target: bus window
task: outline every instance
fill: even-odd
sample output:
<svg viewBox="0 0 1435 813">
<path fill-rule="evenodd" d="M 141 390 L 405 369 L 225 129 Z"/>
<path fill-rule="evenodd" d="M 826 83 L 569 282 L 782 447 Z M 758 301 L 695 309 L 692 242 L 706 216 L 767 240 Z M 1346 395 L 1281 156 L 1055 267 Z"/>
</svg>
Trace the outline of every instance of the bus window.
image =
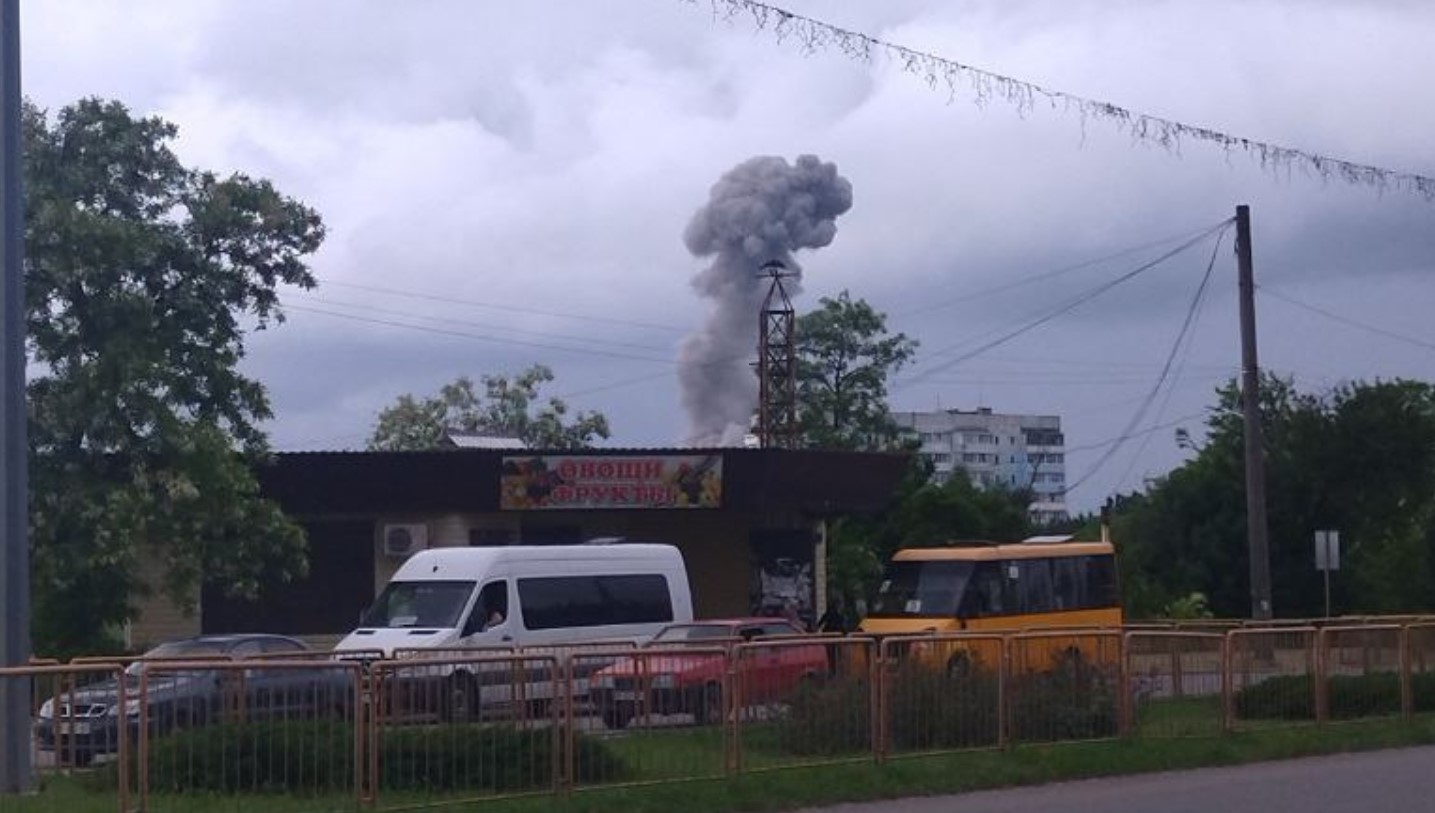
<svg viewBox="0 0 1435 813">
<path fill-rule="evenodd" d="M 1088 607 L 1086 565 L 1087 557 L 1068 557 L 1051 559 L 1054 594 L 1054 609 L 1059 610 L 1083 609 Z"/>
<path fill-rule="evenodd" d="M 1088 598 L 1088 607 L 1115 607 L 1120 605 L 1114 556 L 1090 556 L 1086 567 Z"/>
<path fill-rule="evenodd" d="M 1004 576 L 1002 563 L 994 561 L 977 562 L 962 600 L 960 613 L 963 618 L 978 618 L 1003 615 L 1005 606 L 1006 580 Z"/>
<path fill-rule="evenodd" d="M 1018 574 L 1015 585 L 1015 591 L 1018 599 L 1017 612 L 1029 614 L 1049 612 L 1055 609 L 1052 594 L 1052 579 L 1050 561 L 1045 559 L 1032 559 L 1021 561 L 1014 561 L 1010 564 L 1016 565 Z"/>
</svg>

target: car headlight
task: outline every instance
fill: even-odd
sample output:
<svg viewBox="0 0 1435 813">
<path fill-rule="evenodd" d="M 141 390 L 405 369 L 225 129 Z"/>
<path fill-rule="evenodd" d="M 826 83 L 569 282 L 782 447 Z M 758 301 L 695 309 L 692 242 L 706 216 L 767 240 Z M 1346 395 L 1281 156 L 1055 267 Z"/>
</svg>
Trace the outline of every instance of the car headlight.
<svg viewBox="0 0 1435 813">
<path fill-rule="evenodd" d="M 669 690 L 676 688 L 677 680 L 674 674 L 667 673 L 663 674 L 658 674 L 653 676 L 651 682 L 652 688 L 657 689 Z"/>
</svg>

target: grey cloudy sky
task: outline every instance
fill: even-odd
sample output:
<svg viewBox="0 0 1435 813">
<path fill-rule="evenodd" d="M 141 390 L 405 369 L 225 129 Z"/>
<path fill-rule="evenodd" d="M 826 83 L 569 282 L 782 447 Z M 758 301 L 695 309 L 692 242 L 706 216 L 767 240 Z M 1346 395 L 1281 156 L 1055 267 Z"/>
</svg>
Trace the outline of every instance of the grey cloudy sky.
<svg viewBox="0 0 1435 813">
<path fill-rule="evenodd" d="M 798 255 L 806 271 L 799 310 L 846 288 L 890 314 L 890 326 L 921 340 L 920 362 L 893 385 L 896 409 L 975 408 L 1062 415 L 1074 507 L 1084 508 L 1176 465 L 1175 421 L 1197 433 L 1215 387 L 1239 368 L 1233 259 L 1228 235 L 1169 397 L 1163 389 L 1133 438 L 1090 474 L 1153 385 L 1211 255 L 1210 241 L 1008 344 L 941 370 L 935 367 L 1160 253 L 1159 246 L 994 294 L 988 290 L 1204 228 L 1252 205 L 1258 282 L 1274 293 L 1416 341 L 1380 336 L 1268 296 L 1258 300 L 1263 364 L 1316 391 L 1345 380 L 1395 376 L 1434 379 L 1435 204 L 1417 196 L 1264 171 L 1243 155 L 1187 142 L 1175 153 L 1135 142 L 1104 122 L 1040 104 L 1028 111 L 935 89 L 881 57 L 866 65 L 833 50 L 813 52 L 714 11 L 708 0 L 349 1 L 212 0 L 22 0 L 25 93 L 52 109 L 84 95 L 110 96 L 179 124 L 181 157 L 195 165 L 263 176 L 322 211 L 331 235 L 314 262 L 321 288 L 289 296 L 290 322 L 252 338 L 246 368 L 268 384 L 277 414 L 269 429 L 278 449 L 360 448 L 378 410 L 403 392 L 429 393 L 458 375 L 514 370 L 540 360 L 557 371 L 553 393 L 610 416 L 616 445 L 678 444 L 687 424 L 678 402 L 676 348 L 708 313 L 689 281 L 705 265 L 682 245 L 683 228 L 721 174 L 753 155 L 817 154 L 852 182 L 854 202 L 828 248 Z M 1069 93 L 1265 141 L 1413 173 L 1433 175 L 1435 5 L 1418 2 L 946 2 L 791 2 L 790 9 L 882 39 Z"/>
</svg>

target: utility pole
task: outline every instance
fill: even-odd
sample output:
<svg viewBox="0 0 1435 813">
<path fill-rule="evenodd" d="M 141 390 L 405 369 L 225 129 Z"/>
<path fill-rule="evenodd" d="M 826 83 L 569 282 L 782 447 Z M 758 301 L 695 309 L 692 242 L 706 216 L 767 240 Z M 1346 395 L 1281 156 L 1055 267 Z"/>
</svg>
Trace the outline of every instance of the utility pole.
<svg viewBox="0 0 1435 813">
<path fill-rule="evenodd" d="M 1236 212 L 1236 249 L 1238 262 L 1240 321 L 1242 360 L 1242 383 L 1241 394 L 1244 422 L 1244 453 L 1250 584 L 1253 620 L 1270 620 L 1273 616 L 1265 488 L 1264 454 L 1259 395 L 1260 379 L 1257 355 L 1254 298 L 1253 265 L 1249 205 L 1238 205 Z"/>
<path fill-rule="evenodd" d="M 20 170 L 22 150 L 18 0 L 0 0 L 0 345 L 0 466 L 0 613 L 0 666 L 21 666 L 29 661 L 29 565 L 27 501 L 27 460 L 22 249 L 23 226 Z M 25 792 L 31 788 L 29 681 L 20 678 L 0 679 L 0 795 Z"/>
</svg>

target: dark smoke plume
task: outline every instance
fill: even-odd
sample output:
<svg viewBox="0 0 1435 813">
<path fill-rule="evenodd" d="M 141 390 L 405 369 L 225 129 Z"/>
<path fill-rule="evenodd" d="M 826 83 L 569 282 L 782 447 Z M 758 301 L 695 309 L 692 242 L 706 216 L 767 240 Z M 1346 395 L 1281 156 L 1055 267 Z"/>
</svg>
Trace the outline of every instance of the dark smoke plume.
<svg viewBox="0 0 1435 813">
<path fill-rule="evenodd" d="M 757 404 L 758 384 L 750 365 L 757 346 L 759 311 L 769 282 L 758 277 L 760 267 L 777 259 L 792 271 L 801 271 L 791 255 L 796 250 L 826 247 L 836 235 L 835 219 L 852 207 L 851 183 L 837 174 L 836 165 L 822 162 L 815 156 L 803 155 L 792 165 L 779 156 L 754 157 L 731 169 L 712 187 L 708 203 L 696 213 L 683 234 L 686 246 L 697 257 L 714 256 L 712 263 L 695 277 L 692 284 L 701 295 L 713 300 L 713 310 L 705 326 L 685 339 L 680 350 L 681 399 L 689 417 L 689 445 L 736 445 L 744 437 Z M 796 295 L 800 286 L 789 280 L 788 292 Z"/>
</svg>

